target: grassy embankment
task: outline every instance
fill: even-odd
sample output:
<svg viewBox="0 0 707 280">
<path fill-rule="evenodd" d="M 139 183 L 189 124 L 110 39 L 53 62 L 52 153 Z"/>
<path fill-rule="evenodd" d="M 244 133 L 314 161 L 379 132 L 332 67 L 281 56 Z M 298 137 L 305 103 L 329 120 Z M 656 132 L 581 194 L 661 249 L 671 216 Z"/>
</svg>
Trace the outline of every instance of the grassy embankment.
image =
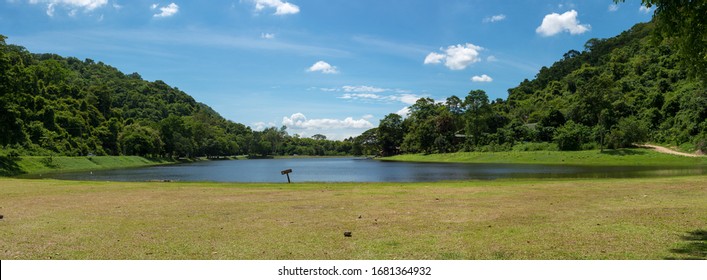
<svg viewBox="0 0 707 280">
<path fill-rule="evenodd" d="M 694 158 L 665 154 L 646 149 L 621 149 L 619 150 L 606 150 L 602 153 L 598 150 L 580 151 L 521 151 L 499 152 L 465 152 L 442 154 L 411 154 L 394 156 L 380 159 L 386 161 L 434 162 L 475 163 L 498 163 L 531 164 L 573 165 L 634 166 L 684 166 L 707 165 L 707 156 Z"/>
<path fill-rule="evenodd" d="M 25 156 L 14 159 L 13 158 L 0 156 L 0 176 L 14 176 L 24 174 L 38 174 L 56 172 L 97 170 L 102 169 L 111 169 L 137 167 L 155 165 L 174 163 L 178 161 L 166 158 L 147 158 L 136 156 L 105 156 L 75 157 L 55 156 L 51 157 L 43 156 Z"/>
<path fill-rule="evenodd" d="M 707 176 L 662 178 L 594 180 L 512 180 L 423 183 L 313 183 L 291 184 L 78 182 L 72 181 L 0 179 L 0 213 L 5 217 L 0 223 L 0 259 L 622 259 L 707 258 Z M 343 231 L 353 231 L 353 237 L 343 237 Z"/>
</svg>

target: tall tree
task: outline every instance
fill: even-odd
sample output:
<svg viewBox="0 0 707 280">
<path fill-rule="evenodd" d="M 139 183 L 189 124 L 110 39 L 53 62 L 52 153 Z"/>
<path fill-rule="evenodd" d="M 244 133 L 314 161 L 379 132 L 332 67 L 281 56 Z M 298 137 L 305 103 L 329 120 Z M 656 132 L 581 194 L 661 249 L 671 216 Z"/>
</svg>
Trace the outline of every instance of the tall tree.
<svg viewBox="0 0 707 280">
<path fill-rule="evenodd" d="M 378 140 L 380 144 L 382 156 L 389 156 L 397 154 L 399 152 L 400 146 L 403 140 L 404 134 L 402 123 L 402 117 L 397 114 L 387 114 L 380 122 L 377 133 L 378 135 Z"/>
<path fill-rule="evenodd" d="M 475 146 L 479 145 L 482 137 L 483 133 L 487 132 L 488 126 L 488 121 L 490 116 L 491 110 L 488 97 L 483 90 L 471 90 L 465 98 L 463 103 L 465 115 L 464 115 L 467 140 Z"/>
</svg>

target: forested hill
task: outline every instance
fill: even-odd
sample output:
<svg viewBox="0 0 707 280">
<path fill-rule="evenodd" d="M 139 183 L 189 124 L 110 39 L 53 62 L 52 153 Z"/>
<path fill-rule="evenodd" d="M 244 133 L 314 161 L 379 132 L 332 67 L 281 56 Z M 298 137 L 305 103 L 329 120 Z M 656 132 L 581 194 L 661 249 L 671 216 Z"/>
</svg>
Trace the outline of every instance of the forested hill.
<svg viewBox="0 0 707 280">
<path fill-rule="evenodd" d="M 648 134 L 643 140 L 674 145 L 704 141 L 707 130 L 707 88 L 696 79 L 688 79 L 686 71 L 682 69 L 674 45 L 668 40 L 657 42 L 654 30 L 654 23 L 642 23 L 615 37 L 607 39 L 590 39 L 582 52 L 571 50 L 549 68 L 543 67 L 532 81 L 525 80 L 517 87 L 509 90 L 508 103 L 512 118 L 528 123 L 535 123 L 557 128 L 563 120 L 552 120 L 560 117 L 596 130 L 595 140 L 600 141 L 603 133 L 615 142 L 629 131 L 620 131 L 619 121 L 636 121 L 647 130 Z"/>
<path fill-rule="evenodd" d="M 533 80 L 522 81 L 519 86 L 508 90 L 508 98 L 491 101 L 482 90 L 473 90 L 464 96 L 451 96 L 442 104 L 428 98 L 421 99 L 411 106 L 409 115 L 405 120 L 393 113 L 381 120 L 379 127 L 365 132 L 358 141 L 380 149 L 384 155 L 400 153 L 440 153 L 462 151 L 489 151 L 537 149 L 568 150 L 615 148 L 627 147 L 635 143 L 653 142 L 679 146 L 687 150 L 705 150 L 707 146 L 707 90 L 699 79 L 689 79 L 671 40 L 658 40 L 654 33 L 655 22 L 638 24 L 614 38 L 588 40 L 583 51 L 571 50 L 551 66 L 542 68 Z"/>
<path fill-rule="evenodd" d="M 160 81 L 150 82 L 144 80 L 136 73 L 127 75 L 108 65 L 88 59 L 66 58 L 52 54 L 33 54 L 20 46 L 5 44 L 5 37 L 0 35 L 0 147 L 3 155 L 90 155 L 217 156 L 243 154 L 260 155 L 285 154 L 311 154 L 316 155 L 349 153 L 352 144 L 325 140 L 321 135 L 316 139 L 302 139 L 288 135 L 284 128 L 269 128 L 263 131 L 253 131 L 245 125 L 226 120 L 208 106 L 197 102 L 189 95 Z"/>
</svg>

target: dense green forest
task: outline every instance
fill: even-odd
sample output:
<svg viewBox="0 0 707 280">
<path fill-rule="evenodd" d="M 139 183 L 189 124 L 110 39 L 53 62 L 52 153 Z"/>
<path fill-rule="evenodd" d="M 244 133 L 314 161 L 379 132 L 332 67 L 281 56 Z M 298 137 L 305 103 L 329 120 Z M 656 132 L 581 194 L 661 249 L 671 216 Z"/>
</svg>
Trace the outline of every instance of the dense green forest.
<svg viewBox="0 0 707 280">
<path fill-rule="evenodd" d="M 583 51 L 571 50 L 550 67 L 543 67 L 533 80 L 524 80 L 516 87 L 508 90 L 508 98 L 490 101 L 485 92 L 476 89 L 461 97 L 452 96 L 440 103 L 428 98 L 421 99 L 410 107 L 410 114 L 406 119 L 392 113 L 381 120 L 379 127 L 370 130 L 357 138 L 357 142 L 366 143 L 371 150 L 379 149 L 384 156 L 402 153 L 441 153 L 461 151 L 489 151 L 541 149 L 564 150 L 619 148 L 647 141 L 679 146 L 687 150 L 707 150 L 707 90 L 702 81 L 688 75 L 688 69 L 681 64 L 679 54 L 671 40 L 660 40 L 655 34 L 655 22 L 637 25 L 612 39 L 589 39 Z"/>
<path fill-rule="evenodd" d="M 0 132 L 0 146 L 4 155 L 134 155 L 164 157 L 212 157 L 234 155 L 342 155 L 352 153 L 352 141 L 330 141 L 320 134 L 308 139 L 288 135 L 286 128 L 268 128 L 263 131 L 254 131 L 245 125 L 226 120 L 205 104 L 199 103 L 185 93 L 160 81 L 147 82 L 137 73 L 125 74 L 108 65 L 88 59 L 83 61 L 72 57 L 66 58 L 52 54 L 33 54 L 20 46 L 6 44 L 5 37 L 0 35 Z"/>
</svg>

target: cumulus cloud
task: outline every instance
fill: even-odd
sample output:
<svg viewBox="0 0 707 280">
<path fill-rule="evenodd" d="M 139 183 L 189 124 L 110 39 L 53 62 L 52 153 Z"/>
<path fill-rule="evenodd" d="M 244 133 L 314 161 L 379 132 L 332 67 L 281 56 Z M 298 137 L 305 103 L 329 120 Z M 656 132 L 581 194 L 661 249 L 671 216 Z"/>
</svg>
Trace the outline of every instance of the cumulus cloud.
<svg viewBox="0 0 707 280">
<path fill-rule="evenodd" d="M 87 12 L 89 12 L 106 5 L 109 0 L 29 0 L 29 4 L 47 4 L 47 8 L 46 13 L 48 16 L 53 17 L 55 12 L 55 7 L 63 7 L 69 10 L 69 15 L 74 16 L 80 10 Z"/>
<path fill-rule="evenodd" d="M 480 76 L 474 76 L 470 79 L 474 82 L 492 82 L 493 80 L 491 77 L 485 74 L 484 74 Z"/>
<path fill-rule="evenodd" d="M 271 33 L 261 33 L 261 38 L 266 39 L 273 39 L 275 38 L 275 34 Z"/>
<path fill-rule="evenodd" d="M 309 72 L 321 72 L 327 74 L 334 74 L 338 73 L 338 72 L 337 68 L 324 61 L 318 61 L 306 70 Z"/>
<path fill-rule="evenodd" d="M 502 14 L 498 14 L 500 15 L 496 15 L 484 18 L 483 21 L 485 23 L 492 23 L 504 20 L 506 19 L 506 15 Z"/>
<path fill-rule="evenodd" d="M 425 57 L 424 64 L 438 64 L 442 62 L 442 60 L 444 60 L 446 56 L 443 54 L 433 52 L 429 54 Z"/>
<path fill-rule="evenodd" d="M 165 17 L 169 17 L 174 15 L 179 12 L 179 7 L 178 5 L 174 3 L 170 3 L 169 5 L 163 7 L 159 7 L 157 4 L 153 4 L 150 9 L 159 9 L 161 13 L 154 14 L 153 17 L 163 18 Z"/>
<path fill-rule="evenodd" d="M 608 7 L 608 11 L 613 12 L 618 11 L 619 7 L 619 5 L 615 4 L 610 4 Z"/>
<path fill-rule="evenodd" d="M 370 128 L 374 127 L 372 123 L 363 118 L 356 120 L 351 117 L 348 117 L 342 120 L 338 119 L 309 119 L 303 114 L 298 112 L 288 117 L 283 117 L 282 124 L 289 128 L 310 130 L 315 129 L 334 129 L 355 128 L 357 129 Z"/>
<path fill-rule="evenodd" d="M 439 53 L 433 52 L 427 55 L 424 61 L 424 64 L 438 64 L 444 62 L 445 66 L 452 70 L 462 70 L 469 66 L 469 65 L 480 61 L 480 52 L 483 48 L 470 43 L 467 43 L 463 45 L 460 44 L 447 47 L 446 49 L 443 48 L 439 49 L 445 53 Z"/>
<path fill-rule="evenodd" d="M 488 56 L 487 59 L 488 62 L 497 62 L 498 60 L 495 56 L 491 55 L 492 56 Z"/>
<path fill-rule="evenodd" d="M 296 14 L 300 12 L 300 10 L 298 6 L 294 4 L 288 2 L 284 2 L 280 0 L 254 0 L 255 6 L 256 11 L 261 11 L 267 8 L 274 8 L 275 10 L 274 15 L 279 15 Z"/>
<path fill-rule="evenodd" d="M 540 26 L 536 30 L 536 32 L 546 37 L 552 36 L 565 31 L 573 35 L 585 33 L 591 29 L 590 24 L 580 24 L 577 18 L 578 14 L 576 10 L 571 10 L 562 14 L 553 13 L 545 16 Z"/>
</svg>

